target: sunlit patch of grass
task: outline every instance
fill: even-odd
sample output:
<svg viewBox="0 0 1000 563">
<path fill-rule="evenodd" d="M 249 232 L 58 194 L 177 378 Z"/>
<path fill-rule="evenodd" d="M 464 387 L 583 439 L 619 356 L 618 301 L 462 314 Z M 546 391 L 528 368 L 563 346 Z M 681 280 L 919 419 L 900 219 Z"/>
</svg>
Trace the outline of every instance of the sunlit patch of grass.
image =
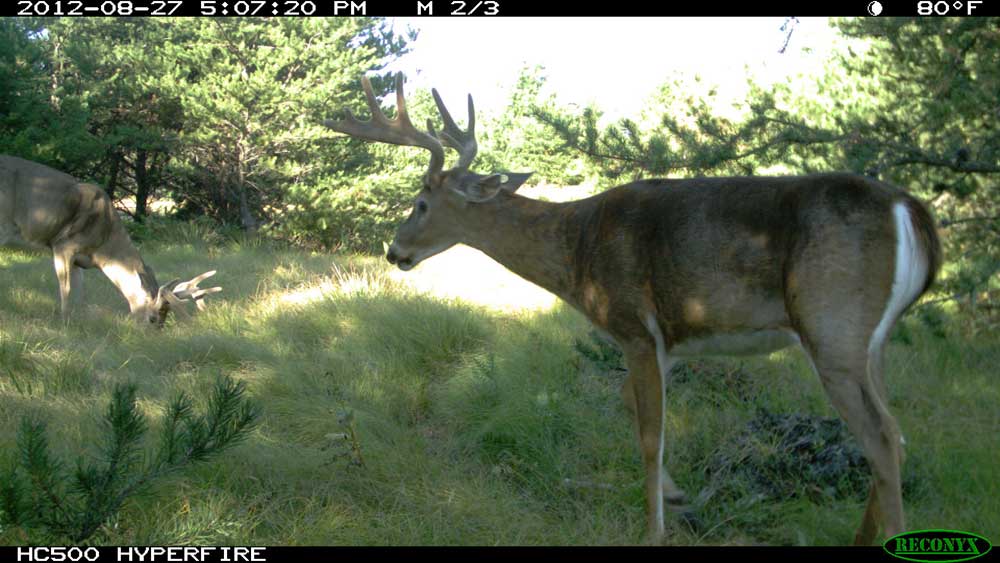
<svg viewBox="0 0 1000 563">
<path fill-rule="evenodd" d="M 39 253 L 24 252 L 17 250 L 0 247 L 0 267 L 8 267 L 17 264 L 23 264 L 32 262 L 39 259 L 43 254 Z"/>
<path fill-rule="evenodd" d="M 442 299 L 457 299 L 483 306 L 495 311 L 512 314 L 520 312 L 550 309 L 556 304 L 557 298 L 550 293 L 512 274 L 501 265 L 491 260 L 477 250 L 463 245 L 459 245 L 447 251 L 426 260 L 410 271 L 391 270 L 389 276 L 423 293 Z"/>
</svg>

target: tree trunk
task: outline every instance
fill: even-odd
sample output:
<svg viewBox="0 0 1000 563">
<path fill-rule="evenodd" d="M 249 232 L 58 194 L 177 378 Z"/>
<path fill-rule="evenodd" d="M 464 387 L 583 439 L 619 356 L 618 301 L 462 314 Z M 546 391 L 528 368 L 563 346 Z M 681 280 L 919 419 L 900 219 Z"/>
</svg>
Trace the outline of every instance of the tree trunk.
<svg viewBox="0 0 1000 563">
<path fill-rule="evenodd" d="M 53 67 L 52 71 L 50 99 L 51 104 L 57 112 L 60 108 L 61 104 L 59 96 L 60 80 L 64 67 L 60 52 L 62 42 L 60 37 L 57 36 L 53 38 L 53 53 L 52 57 Z"/>
<path fill-rule="evenodd" d="M 244 230 L 249 234 L 256 234 L 259 227 L 259 223 L 252 213 L 249 206 L 246 189 L 246 185 L 241 182 L 238 188 L 241 223 Z"/>
<path fill-rule="evenodd" d="M 150 190 L 148 168 L 148 152 L 144 149 L 137 149 L 135 164 L 135 178 L 136 182 L 135 209 L 134 217 L 137 222 L 143 222 L 147 215 L 147 201 L 150 194 Z"/>
<path fill-rule="evenodd" d="M 257 233 L 260 224 L 251 212 L 247 195 L 246 168 L 246 152 L 245 147 L 241 139 L 239 145 L 237 169 L 237 186 L 239 201 L 239 209 L 242 226 L 245 232 L 252 235 Z"/>
<path fill-rule="evenodd" d="M 121 156 L 117 149 L 111 152 L 110 173 L 107 185 L 105 186 L 105 190 L 111 200 L 114 201 L 115 197 L 121 165 Z"/>
</svg>

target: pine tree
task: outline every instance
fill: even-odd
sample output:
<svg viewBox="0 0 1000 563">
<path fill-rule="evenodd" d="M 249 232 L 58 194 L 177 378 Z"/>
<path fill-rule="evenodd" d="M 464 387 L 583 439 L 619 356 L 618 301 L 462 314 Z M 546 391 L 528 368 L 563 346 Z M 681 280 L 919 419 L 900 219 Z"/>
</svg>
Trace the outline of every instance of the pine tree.
<svg viewBox="0 0 1000 563">
<path fill-rule="evenodd" d="M 306 182 L 321 169 L 346 159 L 342 145 L 329 142 L 330 133 L 318 124 L 359 90 L 358 77 L 364 72 L 378 69 L 403 49 L 403 41 L 386 30 L 381 22 L 364 18 L 279 18 L 271 19 L 203 18 L 175 22 L 173 36 L 157 54 L 172 65 L 157 83 L 159 88 L 183 107 L 185 124 L 181 133 L 183 186 L 176 193 L 177 199 L 190 210 L 207 212 L 220 219 L 237 222 L 248 231 L 256 231 L 264 220 L 280 212 L 285 191 L 290 184 Z"/>
</svg>

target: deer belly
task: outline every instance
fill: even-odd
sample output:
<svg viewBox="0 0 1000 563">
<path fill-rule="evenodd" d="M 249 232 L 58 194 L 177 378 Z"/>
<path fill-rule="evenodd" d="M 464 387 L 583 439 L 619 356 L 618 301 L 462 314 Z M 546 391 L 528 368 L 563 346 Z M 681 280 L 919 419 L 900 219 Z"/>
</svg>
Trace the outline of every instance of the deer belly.
<svg viewBox="0 0 1000 563">
<path fill-rule="evenodd" d="M 24 239 L 21 234 L 20 230 L 14 223 L 0 223 L 0 246 L 24 251 L 35 252 L 42 252 L 48 250 L 46 246 L 30 242 Z"/>
<path fill-rule="evenodd" d="M 669 349 L 668 354 L 672 356 L 737 355 L 767 354 L 801 342 L 793 331 L 783 328 L 720 333 L 698 338 L 689 338 L 675 344 Z"/>
</svg>

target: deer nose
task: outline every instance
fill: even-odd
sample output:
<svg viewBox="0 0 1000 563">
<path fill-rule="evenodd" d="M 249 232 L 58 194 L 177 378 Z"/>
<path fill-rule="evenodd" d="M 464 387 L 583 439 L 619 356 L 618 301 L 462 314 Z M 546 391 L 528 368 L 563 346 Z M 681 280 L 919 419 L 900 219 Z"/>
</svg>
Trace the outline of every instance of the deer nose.
<svg viewBox="0 0 1000 563">
<path fill-rule="evenodd" d="M 390 248 L 386 254 L 386 258 L 391 264 L 395 264 L 399 258 L 394 248 Z"/>
</svg>

